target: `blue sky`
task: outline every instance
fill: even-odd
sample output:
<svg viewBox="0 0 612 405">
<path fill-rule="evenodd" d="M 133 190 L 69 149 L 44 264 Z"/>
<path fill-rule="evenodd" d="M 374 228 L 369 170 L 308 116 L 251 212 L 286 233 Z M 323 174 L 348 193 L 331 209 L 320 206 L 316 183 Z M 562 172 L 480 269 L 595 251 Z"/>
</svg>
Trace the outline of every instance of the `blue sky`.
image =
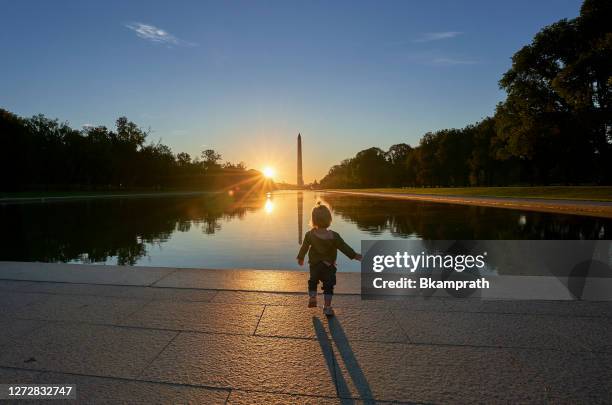
<svg viewBox="0 0 612 405">
<path fill-rule="evenodd" d="M 216 148 L 226 160 L 244 161 L 251 167 L 275 166 L 279 179 L 295 181 L 295 135 L 303 133 L 305 181 L 322 178 L 330 166 L 370 146 L 386 147 L 403 141 L 414 145 L 426 131 L 465 126 L 493 113 L 495 104 L 505 97 L 496 82 L 509 67 L 511 55 L 530 40 L 539 29 L 562 18 L 572 18 L 579 14 L 580 0 L 481 1 L 268 1 L 166 2 L 106 1 L 4 1 L 0 1 L 0 107 L 24 116 L 42 113 L 79 127 L 88 124 L 111 126 L 120 114 L 151 130 L 150 140 L 166 142 L 176 152 L 185 151 L 195 156 L 204 148 Z"/>
</svg>

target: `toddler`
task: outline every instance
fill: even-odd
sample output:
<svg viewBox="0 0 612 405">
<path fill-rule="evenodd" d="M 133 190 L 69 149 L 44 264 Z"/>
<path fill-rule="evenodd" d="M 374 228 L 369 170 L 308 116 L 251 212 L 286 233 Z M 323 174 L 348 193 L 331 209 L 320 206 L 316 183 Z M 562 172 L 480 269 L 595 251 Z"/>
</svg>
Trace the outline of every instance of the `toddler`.
<svg viewBox="0 0 612 405">
<path fill-rule="evenodd" d="M 328 207 L 318 202 L 312 211 L 311 220 L 312 229 L 305 234 L 302 245 L 297 256 L 298 265 L 302 266 L 307 252 L 310 271 L 310 277 L 308 281 L 309 308 L 317 306 L 317 284 L 321 281 L 324 294 L 324 306 L 323 311 L 326 316 L 333 316 L 334 312 L 331 306 L 334 285 L 336 284 L 336 270 L 337 249 L 351 259 L 361 260 L 362 256 L 354 251 L 341 237 L 338 233 L 328 229 L 331 224 L 332 218 L 331 213 Z"/>
</svg>

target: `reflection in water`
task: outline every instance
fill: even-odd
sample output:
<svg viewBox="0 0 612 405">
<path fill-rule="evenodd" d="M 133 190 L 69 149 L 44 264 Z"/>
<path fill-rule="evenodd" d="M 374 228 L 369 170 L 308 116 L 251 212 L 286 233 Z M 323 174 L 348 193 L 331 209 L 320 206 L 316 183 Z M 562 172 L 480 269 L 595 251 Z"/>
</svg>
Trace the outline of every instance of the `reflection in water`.
<svg viewBox="0 0 612 405">
<path fill-rule="evenodd" d="M 86 263 L 105 262 L 111 257 L 117 257 L 116 264 L 133 265 L 147 253 L 147 245 L 163 245 L 176 232 L 189 232 L 200 228 L 203 234 L 212 235 L 221 230 L 221 223 L 235 217 L 242 218 L 249 212 L 256 212 L 259 200 L 242 201 L 239 205 L 232 196 L 221 195 L 214 197 L 175 197 L 89 200 L 64 202 L 0 205 L 0 219 L 3 229 L 0 239 L 0 260 L 59 262 L 77 261 Z"/>
<path fill-rule="evenodd" d="M 266 198 L 266 200 L 264 206 L 264 210 L 267 214 L 271 214 L 273 212 L 274 208 L 274 203 L 273 203 L 271 195 L 267 195 Z"/>
<path fill-rule="evenodd" d="M 359 230 L 371 236 L 383 236 L 394 238 L 413 238 L 437 240 L 452 239 L 491 239 L 612 239 L 612 219 L 545 213 L 460 205 L 362 197 L 344 196 L 337 194 L 324 194 L 323 198 L 333 209 L 336 216 L 355 224 Z"/>
<path fill-rule="evenodd" d="M 303 239 L 303 202 L 304 198 L 303 193 L 302 191 L 298 191 L 297 194 L 297 205 L 298 227 L 298 244 L 302 245 Z"/>
<path fill-rule="evenodd" d="M 338 195 L 306 192 L 276 192 L 270 195 L 253 195 L 245 198 L 232 195 L 119 199 L 102 199 L 62 202 L 0 205 L 0 260 L 56 262 L 77 262 L 182 267 L 299 269 L 294 260 L 296 252 L 295 231 L 300 242 L 304 232 L 303 216 L 321 197 L 332 208 L 334 215 L 332 229 L 338 231 L 348 243 L 358 248 L 362 239 L 420 238 L 425 239 L 611 239 L 612 221 L 608 219 L 498 209 Z M 359 264 L 339 256 L 340 271 L 359 271 Z M 295 223 L 297 201 L 297 229 Z"/>
</svg>

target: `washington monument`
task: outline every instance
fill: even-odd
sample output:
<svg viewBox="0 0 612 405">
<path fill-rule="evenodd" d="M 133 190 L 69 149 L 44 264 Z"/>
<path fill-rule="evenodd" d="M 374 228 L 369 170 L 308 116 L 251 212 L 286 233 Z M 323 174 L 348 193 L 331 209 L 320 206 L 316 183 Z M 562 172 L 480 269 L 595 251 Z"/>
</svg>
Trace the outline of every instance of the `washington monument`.
<svg viewBox="0 0 612 405">
<path fill-rule="evenodd" d="M 303 188 L 304 184 L 302 170 L 302 151 L 301 134 L 298 134 L 297 141 L 297 185 L 299 188 Z"/>
</svg>

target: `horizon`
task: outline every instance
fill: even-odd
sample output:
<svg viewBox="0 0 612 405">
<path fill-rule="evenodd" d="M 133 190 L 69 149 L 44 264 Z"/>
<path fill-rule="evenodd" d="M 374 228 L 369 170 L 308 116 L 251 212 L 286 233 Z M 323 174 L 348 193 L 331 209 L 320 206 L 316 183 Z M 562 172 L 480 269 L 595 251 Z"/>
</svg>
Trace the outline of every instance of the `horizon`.
<svg viewBox="0 0 612 405">
<path fill-rule="evenodd" d="M 162 3 L 147 3 L 146 9 L 137 4 L 67 2 L 59 4 L 31 1 L 6 4 L 1 17 L 0 31 L 7 40 L 0 47 L 7 63 L 1 65 L 0 106 L 23 117 L 38 114 L 68 122 L 74 129 L 93 124 L 113 128 L 115 119 L 124 115 L 145 129 L 150 128 L 149 142 L 163 141 L 176 153 L 185 151 L 195 158 L 202 149 L 216 149 L 228 162 L 244 161 L 249 168 L 261 170 L 268 166 L 276 171 L 275 181 L 295 183 L 296 137 L 302 133 L 305 183 L 321 179 L 333 165 L 372 145 L 386 149 L 397 142 L 415 145 L 424 133 L 441 129 L 463 127 L 492 114 L 496 105 L 505 95 L 496 82 L 511 65 L 511 55 L 529 42 L 543 26 L 578 15 L 581 1 L 522 2 L 500 5 L 481 1 L 459 4 L 442 0 L 425 4 L 395 2 L 374 5 L 364 3 L 252 4 L 192 3 L 170 10 Z M 253 146 L 243 147 L 248 139 Z"/>
</svg>

